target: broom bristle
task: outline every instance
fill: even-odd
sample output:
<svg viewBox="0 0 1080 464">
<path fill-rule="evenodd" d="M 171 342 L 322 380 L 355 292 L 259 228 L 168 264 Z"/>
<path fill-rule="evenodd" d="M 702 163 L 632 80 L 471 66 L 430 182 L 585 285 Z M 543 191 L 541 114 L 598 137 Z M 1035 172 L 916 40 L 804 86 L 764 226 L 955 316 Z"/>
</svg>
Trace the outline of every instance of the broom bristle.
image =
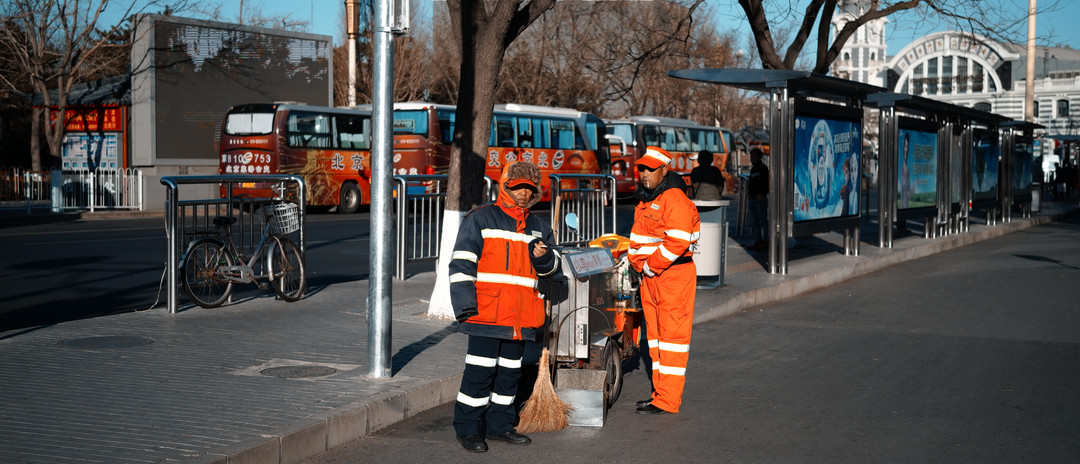
<svg viewBox="0 0 1080 464">
<path fill-rule="evenodd" d="M 542 353 L 539 365 L 539 370 L 532 394 L 525 403 L 519 415 L 519 423 L 516 429 L 518 433 L 549 432 L 564 429 L 569 425 L 565 414 L 573 408 L 558 397 L 551 381 L 549 370 L 549 351 L 545 348 Z"/>
</svg>

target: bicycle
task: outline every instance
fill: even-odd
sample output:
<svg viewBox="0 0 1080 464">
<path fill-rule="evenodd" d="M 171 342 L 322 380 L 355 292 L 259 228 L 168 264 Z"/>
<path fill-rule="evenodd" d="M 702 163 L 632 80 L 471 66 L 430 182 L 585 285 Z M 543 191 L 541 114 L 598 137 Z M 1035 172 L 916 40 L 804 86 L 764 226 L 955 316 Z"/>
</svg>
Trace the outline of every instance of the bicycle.
<svg viewBox="0 0 1080 464">
<path fill-rule="evenodd" d="M 298 204 L 286 202 L 266 205 L 255 210 L 263 219 L 262 236 L 251 256 L 244 256 L 238 252 L 232 237 L 232 226 L 238 219 L 234 216 L 218 216 L 213 219 L 214 228 L 222 232 L 215 232 L 213 236 L 200 238 L 191 243 L 182 257 L 180 264 L 184 288 L 190 299 L 201 307 L 212 308 L 220 306 L 231 296 L 234 283 L 256 283 L 262 290 L 267 286 L 261 279 L 266 279 L 277 295 L 285 301 L 292 302 L 299 300 L 306 290 L 305 258 L 302 252 L 286 235 L 299 230 Z M 255 272 L 261 259 L 265 259 L 264 265 L 265 273 Z"/>
</svg>

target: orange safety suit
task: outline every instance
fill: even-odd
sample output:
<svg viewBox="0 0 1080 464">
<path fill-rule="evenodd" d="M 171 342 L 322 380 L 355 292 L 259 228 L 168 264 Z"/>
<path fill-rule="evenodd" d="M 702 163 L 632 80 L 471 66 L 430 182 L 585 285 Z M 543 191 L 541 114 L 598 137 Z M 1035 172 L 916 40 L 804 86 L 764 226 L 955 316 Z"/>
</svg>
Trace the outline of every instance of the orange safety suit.
<svg viewBox="0 0 1080 464">
<path fill-rule="evenodd" d="M 639 203 L 635 210 L 635 218 L 630 237 L 629 258 L 631 265 L 642 274 L 640 297 L 644 311 L 648 348 L 652 363 L 653 392 L 650 404 L 673 414 L 679 411 L 685 378 L 692 328 L 697 272 L 692 259 L 694 247 L 700 235 L 700 222 L 696 207 L 681 189 L 686 185 L 678 174 L 669 172 L 663 182 L 651 191 L 638 190 Z"/>
</svg>

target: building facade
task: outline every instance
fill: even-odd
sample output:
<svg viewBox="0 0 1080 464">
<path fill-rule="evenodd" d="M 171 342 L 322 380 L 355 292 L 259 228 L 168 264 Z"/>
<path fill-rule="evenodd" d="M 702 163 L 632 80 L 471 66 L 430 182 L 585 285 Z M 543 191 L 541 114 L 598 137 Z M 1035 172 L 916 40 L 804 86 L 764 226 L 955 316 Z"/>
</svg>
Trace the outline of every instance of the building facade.
<svg viewBox="0 0 1080 464">
<path fill-rule="evenodd" d="M 919 38 L 890 56 L 884 42 L 884 20 L 863 26 L 842 50 L 840 58 L 833 63 L 832 71 L 835 76 L 884 87 L 896 92 L 910 94 L 991 112 L 1017 120 L 1024 120 L 1026 73 L 1026 45 L 1001 43 L 977 34 L 955 31 L 936 32 Z M 1080 134 L 1080 52 L 1071 48 L 1037 46 L 1035 60 L 1034 111 L 1036 123 L 1047 127 L 1041 132 L 1048 135 Z M 863 8 L 864 1 L 843 1 L 838 4 L 839 13 L 833 23 L 833 36 Z"/>
</svg>

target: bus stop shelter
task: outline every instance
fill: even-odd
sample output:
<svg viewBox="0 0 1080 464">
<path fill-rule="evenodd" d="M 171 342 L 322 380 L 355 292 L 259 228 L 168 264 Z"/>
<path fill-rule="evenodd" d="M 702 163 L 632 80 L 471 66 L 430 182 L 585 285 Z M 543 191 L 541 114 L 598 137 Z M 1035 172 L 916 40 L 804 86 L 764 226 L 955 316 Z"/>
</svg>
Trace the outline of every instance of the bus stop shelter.
<svg viewBox="0 0 1080 464">
<path fill-rule="evenodd" d="M 973 164 L 972 159 L 974 129 L 978 127 L 982 138 L 1001 139 L 1000 125 L 1010 119 L 998 115 L 914 95 L 886 92 L 869 96 L 866 103 L 879 108 L 879 139 L 880 143 L 878 208 L 879 214 L 879 247 L 892 248 L 894 225 L 913 219 L 924 219 L 924 236 L 928 238 L 968 230 L 972 197 Z"/>
<path fill-rule="evenodd" d="M 862 167 L 860 152 L 863 138 L 863 103 L 869 95 L 885 92 L 884 88 L 804 71 L 756 69 L 692 69 L 668 71 L 668 75 L 677 78 L 730 86 L 769 94 L 770 148 L 769 164 L 770 178 L 768 209 L 768 271 L 774 274 L 787 274 L 787 238 L 841 229 L 844 234 L 844 253 L 857 256 L 859 249 L 859 229 L 862 219 L 858 205 Z"/>
</svg>

